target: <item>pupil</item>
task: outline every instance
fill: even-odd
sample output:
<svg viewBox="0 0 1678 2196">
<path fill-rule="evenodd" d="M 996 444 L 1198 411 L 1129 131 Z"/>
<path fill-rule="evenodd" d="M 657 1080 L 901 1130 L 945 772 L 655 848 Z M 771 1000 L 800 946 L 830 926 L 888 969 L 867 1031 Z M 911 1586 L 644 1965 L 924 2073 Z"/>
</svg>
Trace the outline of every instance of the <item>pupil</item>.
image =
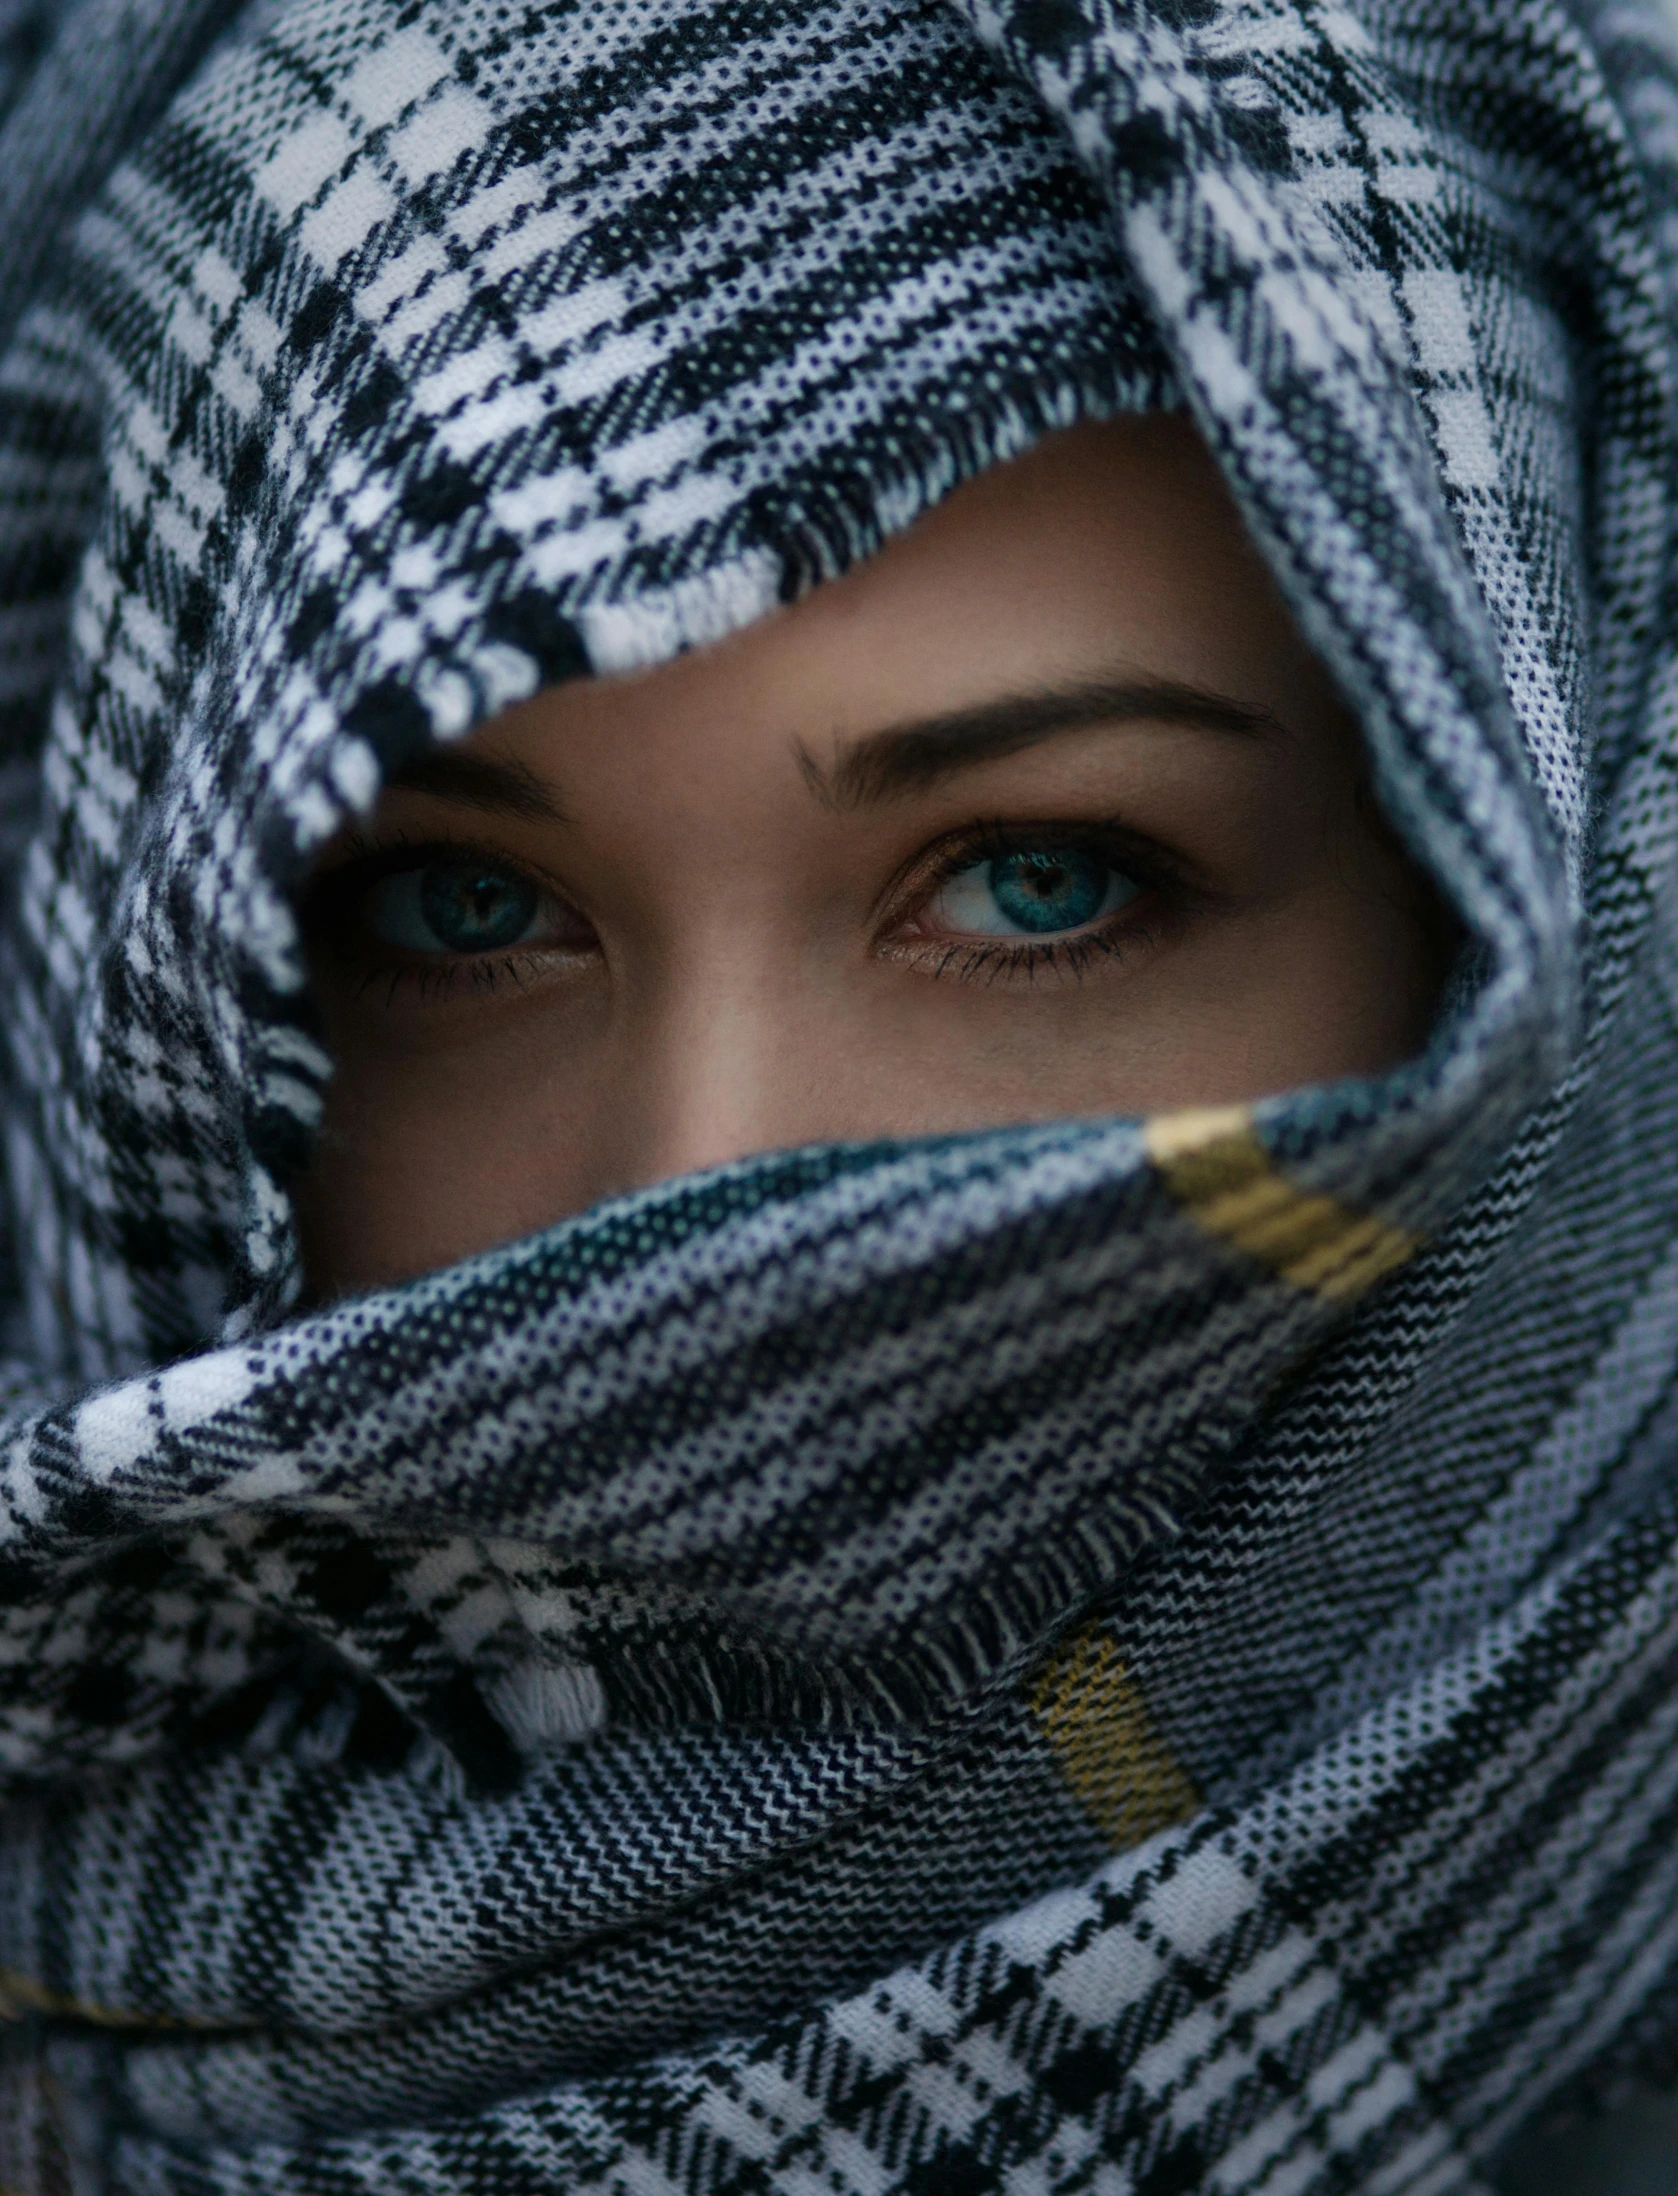
<svg viewBox="0 0 1678 2196">
<path fill-rule="evenodd" d="M 514 943 L 528 928 L 537 910 L 537 886 L 524 878 L 476 865 L 432 864 L 424 870 L 420 890 L 421 910 L 426 923 L 441 943 L 451 951 L 467 953 L 498 949 Z"/>
<path fill-rule="evenodd" d="M 990 864 L 988 882 L 994 900 L 1008 920 L 1024 930 L 1041 933 L 1078 928 L 1100 911 L 1107 890 L 1108 866 L 1096 856 L 1073 848 L 1050 851 L 1026 852 L 1001 857 Z"/>
</svg>

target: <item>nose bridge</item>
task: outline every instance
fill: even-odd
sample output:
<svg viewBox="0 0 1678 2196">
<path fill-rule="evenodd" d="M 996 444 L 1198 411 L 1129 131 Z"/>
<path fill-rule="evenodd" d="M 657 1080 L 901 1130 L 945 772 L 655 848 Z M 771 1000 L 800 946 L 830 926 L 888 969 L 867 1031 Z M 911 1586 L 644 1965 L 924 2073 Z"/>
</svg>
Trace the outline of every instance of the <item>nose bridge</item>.
<svg viewBox="0 0 1678 2196">
<path fill-rule="evenodd" d="M 626 1019 L 624 1069 L 635 1094 L 622 1120 L 623 1163 L 639 1185 L 662 1180 L 758 1151 L 807 1140 L 820 1131 L 810 1123 L 812 1033 L 787 974 L 768 962 L 721 954 L 704 967 L 671 968 Z"/>
</svg>

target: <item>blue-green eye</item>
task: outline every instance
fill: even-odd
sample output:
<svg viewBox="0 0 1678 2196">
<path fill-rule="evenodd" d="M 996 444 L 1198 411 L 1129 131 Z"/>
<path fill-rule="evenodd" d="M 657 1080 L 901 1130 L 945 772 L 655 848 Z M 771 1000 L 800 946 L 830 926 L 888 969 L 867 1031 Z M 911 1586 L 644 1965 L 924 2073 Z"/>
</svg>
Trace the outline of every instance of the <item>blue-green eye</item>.
<svg viewBox="0 0 1678 2196">
<path fill-rule="evenodd" d="M 386 875 L 370 889 L 365 905 L 367 925 L 380 941 L 415 953 L 469 955 L 499 951 L 530 941 L 540 928 L 543 896 L 534 881 L 485 859 L 439 857 Z"/>
<path fill-rule="evenodd" d="M 1142 887 L 1096 851 L 1073 845 L 1025 846 L 973 863 L 945 878 L 928 910 L 941 928 L 974 936 L 1047 936 L 1080 929 L 1135 899 Z"/>
</svg>

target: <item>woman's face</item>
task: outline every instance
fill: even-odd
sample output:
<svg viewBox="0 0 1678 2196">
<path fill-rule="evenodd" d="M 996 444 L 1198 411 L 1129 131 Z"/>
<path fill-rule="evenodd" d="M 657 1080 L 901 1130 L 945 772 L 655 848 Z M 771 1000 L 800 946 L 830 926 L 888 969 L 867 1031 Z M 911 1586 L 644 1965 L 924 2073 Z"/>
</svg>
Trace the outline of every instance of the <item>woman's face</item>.
<svg viewBox="0 0 1678 2196">
<path fill-rule="evenodd" d="M 549 689 L 408 773 L 322 860 L 305 911 L 313 977 L 337 1063 L 318 1155 L 299 1192 L 310 1282 L 322 1294 L 405 1278 L 539 1228 L 608 1194 L 768 1148 L 1233 1100 L 1393 1064 L 1423 1040 L 1449 940 L 1435 902 L 1372 813 L 1355 729 L 1280 602 L 1191 426 L 1156 416 L 1071 429 L 965 486 L 876 558 L 749 631 L 650 672 Z"/>
</svg>

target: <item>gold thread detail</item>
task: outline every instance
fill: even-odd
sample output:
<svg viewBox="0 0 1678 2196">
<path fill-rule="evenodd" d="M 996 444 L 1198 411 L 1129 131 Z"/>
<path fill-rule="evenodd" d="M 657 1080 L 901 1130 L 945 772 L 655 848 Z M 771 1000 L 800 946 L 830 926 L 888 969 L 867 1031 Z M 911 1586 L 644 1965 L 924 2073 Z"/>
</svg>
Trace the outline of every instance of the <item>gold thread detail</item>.
<svg viewBox="0 0 1678 2196">
<path fill-rule="evenodd" d="M 1301 1190 L 1287 1180 L 1255 1131 L 1247 1107 L 1193 1108 L 1151 1119 L 1144 1128 L 1146 1150 L 1171 1192 L 1204 1228 L 1260 1262 L 1283 1279 L 1331 1301 L 1355 1297 L 1413 1256 L 1421 1239 L 1409 1231 L 1357 1212 L 1325 1194 Z"/>
<path fill-rule="evenodd" d="M 224 2028 L 226 2023 L 140 2014 L 93 2004 L 55 1990 L 10 1968 L 0 1968 L 0 2021 L 21 2019 L 33 2013 L 110 2028 L 145 2031 Z"/>
<path fill-rule="evenodd" d="M 1141 1693 L 1104 1628 L 1094 1624 L 1067 1640 L 1032 1685 L 1030 1702 L 1067 1783 L 1113 1850 L 1122 1852 L 1198 1811 L 1199 1796 L 1156 1728 Z"/>
</svg>

